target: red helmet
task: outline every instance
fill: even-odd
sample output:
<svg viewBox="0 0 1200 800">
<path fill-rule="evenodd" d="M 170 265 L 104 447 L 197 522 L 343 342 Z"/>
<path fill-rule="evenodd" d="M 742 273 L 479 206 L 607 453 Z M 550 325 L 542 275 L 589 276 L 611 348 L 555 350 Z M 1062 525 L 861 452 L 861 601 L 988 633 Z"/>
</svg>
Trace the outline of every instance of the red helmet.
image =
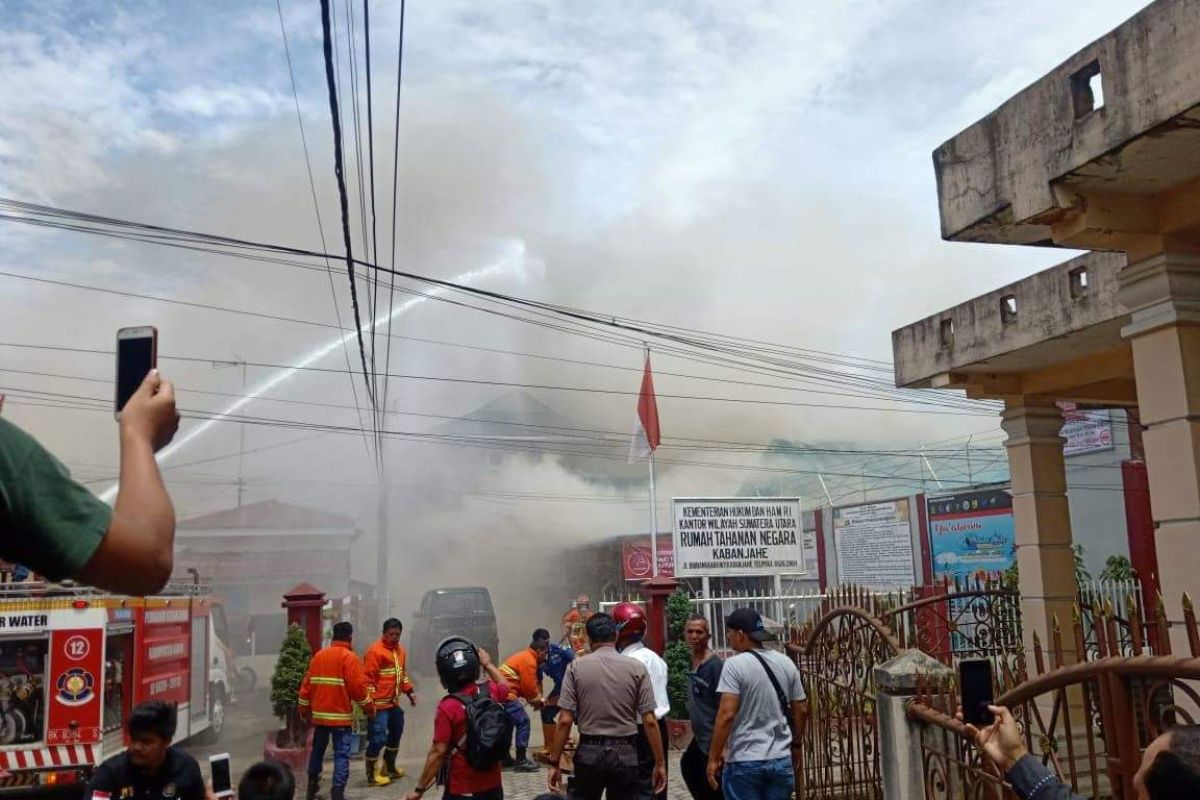
<svg viewBox="0 0 1200 800">
<path fill-rule="evenodd" d="M 645 612 L 641 606 L 631 602 L 622 602 L 613 608 L 611 615 L 616 625 L 619 643 L 645 635 L 647 628 L 647 621 Z"/>
</svg>

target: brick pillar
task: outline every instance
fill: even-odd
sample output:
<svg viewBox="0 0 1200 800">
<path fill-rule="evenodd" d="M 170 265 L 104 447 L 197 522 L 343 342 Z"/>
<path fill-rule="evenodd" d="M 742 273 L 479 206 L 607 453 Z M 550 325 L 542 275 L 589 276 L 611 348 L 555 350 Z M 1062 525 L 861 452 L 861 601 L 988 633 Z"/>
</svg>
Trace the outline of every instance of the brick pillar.
<svg viewBox="0 0 1200 800">
<path fill-rule="evenodd" d="M 1062 626 L 1069 626 L 1077 593 L 1064 461 L 1061 412 L 1052 399 L 1027 397 L 1008 401 L 1002 416 L 1002 426 L 1008 436 L 1006 442 L 1011 476 L 1017 562 L 1019 566 L 1023 643 L 1027 653 L 1032 653 L 1034 631 L 1045 648 L 1049 649 L 1053 619 L 1056 614 Z M 1064 664 L 1077 661 L 1072 637 L 1064 636 Z"/>
<path fill-rule="evenodd" d="M 647 633 L 645 641 L 650 648 L 661 655 L 664 651 L 667 641 L 666 618 L 666 600 L 677 589 L 679 584 L 672 578 L 660 576 L 643 582 L 643 593 L 646 599 Z"/>
<path fill-rule="evenodd" d="M 1131 323 L 1121 331 L 1132 347 L 1149 482 L 1150 506 L 1154 522 L 1159 578 L 1169 620 L 1182 619 L 1181 599 L 1185 590 L 1195 587 L 1200 568 L 1200 254 L 1167 251 L 1132 264 L 1121 270 L 1120 302 L 1131 312 Z M 1183 630 L 1171 632 L 1176 654 L 1188 652 Z"/>
</svg>

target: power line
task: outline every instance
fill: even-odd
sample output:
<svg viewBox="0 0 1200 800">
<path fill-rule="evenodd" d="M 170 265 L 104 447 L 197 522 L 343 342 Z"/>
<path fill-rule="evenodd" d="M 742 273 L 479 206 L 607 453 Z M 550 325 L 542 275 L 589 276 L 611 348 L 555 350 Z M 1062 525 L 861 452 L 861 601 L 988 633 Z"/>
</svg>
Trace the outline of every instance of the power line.
<svg viewBox="0 0 1200 800">
<path fill-rule="evenodd" d="M 323 251 L 327 250 L 319 204 L 299 99 L 295 74 L 291 57 L 281 0 L 276 0 L 280 28 L 295 106 L 298 126 L 317 226 Z M 324 262 L 329 283 L 333 309 L 339 331 L 343 328 L 330 259 L 324 258 Z M 363 431 L 362 439 L 369 456 L 370 448 L 367 442 L 365 427 L 354 378 L 351 373 L 349 380 L 359 424 Z M 343 338 L 342 346 L 348 374 L 352 371 L 348 345 Z"/>
<path fill-rule="evenodd" d="M 946 416 L 992 416 L 988 414 L 965 412 L 933 411 L 920 409 L 891 408 L 876 406 L 851 406 L 840 404 L 826 404 L 703 395 L 690 395 L 655 393 L 658 398 L 771 406 L 814 408 L 825 408 L 852 411 L 865 411 L 886 413 L 935 414 Z M 575 392 L 590 394 L 625 396 L 639 396 L 637 391 L 550 384 L 527 383 L 471 378 L 464 378 L 406 373 L 387 373 L 392 378 L 453 384 L 497 386 L 512 388 Z M 345 370 L 328 367 L 290 365 L 253 361 L 244 361 L 247 366 L 271 369 L 285 369 L 317 373 L 344 374 Z M 28 345 L 12 343 L 0 343 L 4 346 L 110 355 L 112 351 L 44 345 Z M 192 362 L 209 363 L 215 359 L 190 356 L 159 354 L 159 359 Z"/>
<path fill-rule="evenodd" d="M 352 247 L 349 222 L 349 206 L 344 175 L 341 130 L 333 63 L 330 0 L 320 0 L 322 11 L 323 48 L 326 78 L 332 123 L 335 157 L 335 175 L 338 189 L 345 256 L 350 284 L 351 298 L 364 378 L 367 386 L 368 397 L 374 407 L 375 399 L 371 387 L 367 364 L 365 343 L 362 332 L 362 325 L 355 281 L 355 261 Z"/>
<path fill-rule="evenodd" d="M 401 91 L 403 80 L 404 46 L 406 7 L 406 0 L 401 0 L 397 53 L 397 63 L 393 159 L 393 189 L 392 196 L 390 265 L 393 271 L 389 276 L 389 293 L 385 363 L 385 373 L 383 399 L 383 407 L 387 407 L 390 379 L 385 376 L 391 369 L 391 355 L 394 299 L 395 295 L 395 271 L 397 249 L 398 201 L 400 123 Z"/>
</svg>

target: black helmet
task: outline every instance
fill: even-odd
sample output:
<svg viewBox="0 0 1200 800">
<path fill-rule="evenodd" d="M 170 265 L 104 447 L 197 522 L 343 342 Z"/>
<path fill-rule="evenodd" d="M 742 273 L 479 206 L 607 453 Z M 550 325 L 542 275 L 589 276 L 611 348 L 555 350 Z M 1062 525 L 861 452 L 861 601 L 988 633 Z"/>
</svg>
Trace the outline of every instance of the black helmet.
<svg viewBox="0 0 1200 800">
<path fill-rule="evenodd" d="M 440 643 L 436 651 L 435 660 L 437 672 L 441 683 L 447 691 L 454 692 L 469 684 L 477 682 L 480 676 L 480 663 L 478 653 L 474 644 L 463 637 L 453 636 Z"/>
</svg>

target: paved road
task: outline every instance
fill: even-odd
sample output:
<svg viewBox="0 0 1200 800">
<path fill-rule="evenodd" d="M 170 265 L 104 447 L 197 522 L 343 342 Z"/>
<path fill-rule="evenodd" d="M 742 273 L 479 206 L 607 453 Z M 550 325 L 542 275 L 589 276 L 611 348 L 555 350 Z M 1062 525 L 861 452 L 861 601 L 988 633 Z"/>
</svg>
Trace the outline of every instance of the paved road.
<svg viewBox="0 0 1200 800">
<path fill-rule="evenodd" d="M 208 756 L 218 753 L 230 752 L 235 776 L 262 756 L 264 737 L 276 724 L 271 714 L 267 691 L 261 690 L 250 695 L 241 697 L 238 704 L 230 708 L 226 728 L 221 740 L 212 746 L 186 744 L 183 748 L 199 760 L 206 775 Z M 351 781 L 347 791 L 348 800 L 402 800 L 413 786 L 423 764 L 432 733 L 433 704 L 440 695 L 420 695 L 418 707 L 407 711 L 406 730 L 402 743 L 400 762 L 409 776 L 386 787 L 366 788 L 361 757 L 351 762 Z M 541 772 L 525 774 L 506 772 L 504 776 L 505 797 L 509 800 L 530 800 L 546 792 L 546 772 L 543 768 Z M 688 800 L 689 796 L 678 772 L 678 753 L 673 753 L 668 800 Z M 331 763 L 326 763 L 324 784 L 327 789 Z M 303 797 L 304 776 L 297 776 L 300 785 L 298 797 Z M 540 745 L 540 727 L 534 733 L 533 745 Z M 436 790 L 429 795 L 430 800 L 437 800 L 441 795 Z"/>
</svg>

